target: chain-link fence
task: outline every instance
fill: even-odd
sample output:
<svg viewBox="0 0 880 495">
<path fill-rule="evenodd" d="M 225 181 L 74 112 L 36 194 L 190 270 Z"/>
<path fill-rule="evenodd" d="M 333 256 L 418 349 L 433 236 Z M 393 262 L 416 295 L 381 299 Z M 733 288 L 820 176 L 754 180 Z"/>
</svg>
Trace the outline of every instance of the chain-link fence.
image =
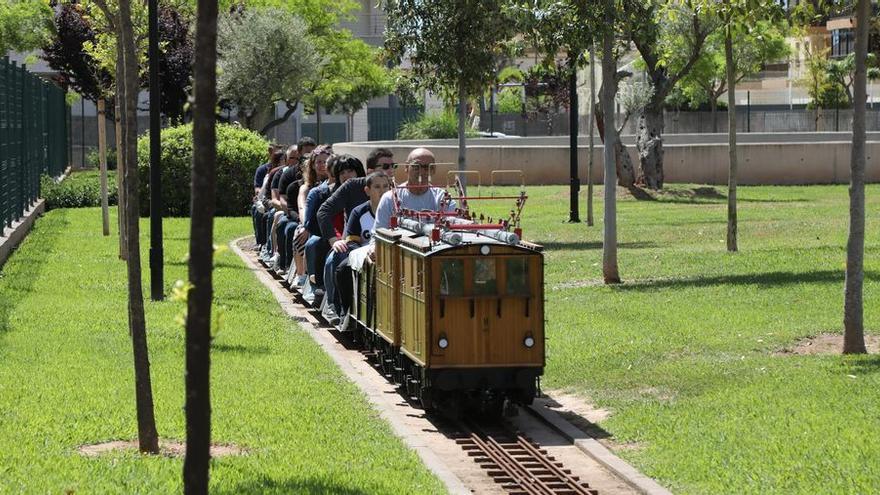
<svg viewBox="0 0 880 495">
<path fill-rule="evenodd" d="M 55 178 L 63 173 L 68 161 L 68 108 L 63 90 L 31 74 L 26 68 L 4 58 L 0 63 L 0 222 L 0 232 L 22 217 L 25 211 L 36 202 L 40 192 L 40 176 L 45 173 Z"/>
</svg>

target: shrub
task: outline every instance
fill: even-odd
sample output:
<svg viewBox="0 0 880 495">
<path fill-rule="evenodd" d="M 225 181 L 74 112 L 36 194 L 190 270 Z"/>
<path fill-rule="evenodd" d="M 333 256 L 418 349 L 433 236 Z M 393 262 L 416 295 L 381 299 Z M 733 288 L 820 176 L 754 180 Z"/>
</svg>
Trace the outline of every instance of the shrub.
<svg viewBox="0 0 880 495">
<path fill-rule="evenodd" d="M 458 118 L 456 114 L 452 112 L 447 111 L 440 113 L 429 113 L 423 114 L 416 119 L 404 122 L 400 127 L 397 138 L 401 140 L 442 139 L 449 139 L 458 137 Z M 470 137 L 474 137 L 478 135 L 476 131 L 469 128 L 466 131 L 466 136 Z"/>
<path fill-rule="evenodd" d="M 88 167 L 95 168 L 99 168 L 99 153 L 97 149 L 91 149 L 86 155 L 86 163 Z M 115 170 L 117 161 L 116 156 L 116 152 L 114 148 L 108 148 L 106 152 L 107 166 L 108 170 Z"/>
<path fill-rule="evenodd" d="M 71 208 L 100 206 L 101 202 L 100 189 L 100 171 L 90 170 L 74 173 L 59 183 L 47 175 L 41 176 L 41 196 L 44 198 L 47 210 L 59 208 Z M 116 172 L 108 172 L 108 200 L 110 205 L 116 205 L 117 199 Z"/>
<path fill-rule="evenodd" d="M 255 168 L 265 159 L 268 142 L 255 132 L 231 125 L 217 124 L 216 200 L 215 215 L 220 216 L 240 216 L 245 214 L 252 201 L 253 192 L 252 183 Z M 165 216 L 188 216 L 190 204 L 190 176 L 193 151 L 191 123 L 164 129 L 161 136 L 162 192 Z M 140 211 L 145 217 L 149 212 L 149 135 L 144 135 L 138 141 L 138 164 L 140 175 Z"/>
</svg>

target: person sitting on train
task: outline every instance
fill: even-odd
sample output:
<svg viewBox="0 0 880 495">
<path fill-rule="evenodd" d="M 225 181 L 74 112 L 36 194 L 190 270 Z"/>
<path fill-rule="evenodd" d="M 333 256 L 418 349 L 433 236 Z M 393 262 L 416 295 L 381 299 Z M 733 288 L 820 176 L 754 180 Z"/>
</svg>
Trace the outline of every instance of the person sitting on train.
<svg viewBox="0 0 880 495">
<path fill-rule="evenodd" d="M 264 212 L 261 216 L 260 221 L 261 234 L 260 238 L 264 241 L 262 249 L 260 253 L 263 260 L 268 262 L 273 252 L 271 235 L 271 227 L 274 216 L 275 210 L 272 205 L 272 201 L 277 198 L 277 183 L 276 179 L 280 179 L 280 173 L 283 168 L 283 163 L 285 155 L 284 151 L 276 151 L 272 158 L 272 167 L 266 175 L 259 197 L 264 206 Z"/>
<path fill-rule="evenodd" d="M 337 316 L 341 318 L 347 314 L 350 301 L 353 295 L 353 285 L 350 266 L 348 262 L 350 253 L 357 258 L 360 252 L 367 247 L 371 238 L 375 219 L 375 212 L 382 195 L 391 188 L 391 178 L 381 169 L 370 174 L 364 178 L 365 185 L 364 190 L 369 199 L 353 209 L 346 219 L 346 224 L 342 239 L 333 244 L 332 251 L 326 261 L 324 279 L 335 279 L 335 292 L 331 293 L 329 287 L 326 293 L 328 305 L 324 312 L 328 320 L 332 322 Z"/>
<path fill-rule="evenodd" d="M 307 199 L 309 194 L 314 188 L 318 187 L 328 178 L 327 161 L 329 157 L 329 149 L 323 146 L 315 149 L 305 160 L 303 182 L 299 187 L 296 196 L 297 209 L 300 214 L 300 223 L 296 228 L 290 243 L 293 248 L 293 265 L 288 272 L 288 280 L 292 286 L 302 287 L 307 277 L 305 266 L 305 246 L 310 237 L 310 233 L 305 229 L 305 221 L 310 213 L 307 209 Z"/>
<path fill-rule="evenodd" d="M 338 188 L 334 192 L 321 206 L 318 211 L 318 221 L 322 236 L 327 242 L 330 247 L 342 239 L 336 235 L 335 231 L 332 227 L 332 220 L 335 216 L 344 211 L 347 217 L 355 208 L 361 205 L 369 199 L 368 195 L 365 193 L 366 179 L 361 176 L 350 180 Z M 381 170 L 391 175 L 395 166 L 392 153 L 388 148 L 376 148 L 370 152 L 367 158 L 365 175 L 369 175 L 375 171 Z"/>
<path fill-rule="evenodd" d="M 306 268 L 309 275 L 309 283 L 316 297 L 325 291 L 325 284 L 331 285 L 332 292 L 332 280 L 326 282 L 323 276 L 327 255 L 329 254 L 330 248 L 321 236 L 317 220 L 317 211 L 321 204 L 333 193 L 335 189 L 344 184 L 348 179 L 356 177 L 363 177 L 364 171 L 362 163 L 356 158 L 350 155 L 337 155 L 332 157 L 333 162 L 331 166 L 332 175 L 328 179 L 326 187 L 317 188 L 310 193 L 307 203 L 306 229 L 312 234 L 306 244 Z M 340 237 L 344 229 L 344 216 L 341 212 L 334 220 L 335 235 Z M 307 206 L 310 200 L 312 207 Z"/>
<path fill-rule="evenodd" d="M 402 208 L 419 211 L 423 210 L 440 211 L 442 199 L 447 195 L 445 189 L 433 186 L 431 182 L 431 177 L 436 170 L 434 153 L 425 148 L 416 148 L 408 156 L 404 169 L 408 180 L 393 190 L 387 192 L 382 196 L 376 211 L 376 223 L 375 228 L 389 228 L 391 216 L 396 214 L 394 197 L 396 193 L 398 205 Z M 451 201 L 446 207 L 446 211 L 454 211 L 456 207 L 455 201 Z"/>
<path fill-rule="evenodd" d="M 272 158 L 276 150 L 276 145 L 269 145 L 268 150 L 268 161 L 260 165 L 255 171 L 253 185 L 254 189 L 253 204 L 251 210 L 252 219 L 257 248 L 259 250 L 265 242 L 261 237 L 262 230 L 260 226 L 260 222 L 265 211 L 265 205 L 260 197 L 260 193 L 262 189 L 265 178 L 271 167 Z"/>
</svg>

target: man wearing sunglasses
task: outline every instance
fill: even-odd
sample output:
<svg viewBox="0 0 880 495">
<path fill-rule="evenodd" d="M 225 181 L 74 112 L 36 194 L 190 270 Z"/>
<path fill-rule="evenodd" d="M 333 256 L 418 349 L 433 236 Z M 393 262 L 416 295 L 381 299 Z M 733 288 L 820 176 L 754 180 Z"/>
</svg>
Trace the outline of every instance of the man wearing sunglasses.
<svg viewBox="0 0 880 495">
<path fill-rule="evenodd" d="M 331 247 L 339 239 L 336 235 L 333 225 L 333 218 L 339 213 L 344 211 L 347 216 L 358 206 L 370 199 L 365 192 L 366 182 L 366 177 L 351 178 L 334 191 L 330 198 L 323 202 L 317 213 L 317 218 L 322 238 L 326 240 Z M 368 156 L 366 162 L 366 176 L 376 171 L 384 171 L 387 175 L 391 176 L 396 165 L 393 158 L 393 154 L 388 148 L 375 148 Z"/>
<path fill-rule="evenodd" d="M 431 177 L 436 173 L 435 158 L 432 152 L 425 148 L 417 148 L 410 153 L 404 168 L 408 181 L 398 186 L 396 191 L 392 190 L 384 194 L 377 207 L 375 221 L 375 228 L 389 228 L 391 215 L 395 215 L 393 194 L 396 194 L 400 207 L 417 211 L 424 210 L 439 211 L 442 199 L 445 195 L 445 189 L 431 186 Z M 453 200 L 447 207 L 447 211 L 454 211 L 456 206 Z"/>
</svg>

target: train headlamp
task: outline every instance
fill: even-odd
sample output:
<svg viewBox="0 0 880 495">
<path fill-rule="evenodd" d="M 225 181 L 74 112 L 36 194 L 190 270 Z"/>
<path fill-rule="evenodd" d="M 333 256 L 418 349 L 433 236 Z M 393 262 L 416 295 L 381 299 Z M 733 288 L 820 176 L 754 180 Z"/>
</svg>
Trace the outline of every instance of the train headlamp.
<svg viewBox="0 0 880 495">
<path fill-rule="evenodd" d="M 480 247 L 480 253 L 485 256 L 485 255 L 489 255 L 491 253 L 491 249 L 488 245 L 484 245 Z"/>
<path fill-rule="evenodd" d="M 438 345 L 441 349 L 445 349 L 447 348 L 449 344 L 448 340 L 445 336 L 441 336 L 438 341 Z"/>
<path fill-rule="evenodd" d="M 535 344 L 535 339 L 530 335 L 529 335 L 524 338 L 523 344 L 528 348 L 532 348 Z"/>
</svg>

